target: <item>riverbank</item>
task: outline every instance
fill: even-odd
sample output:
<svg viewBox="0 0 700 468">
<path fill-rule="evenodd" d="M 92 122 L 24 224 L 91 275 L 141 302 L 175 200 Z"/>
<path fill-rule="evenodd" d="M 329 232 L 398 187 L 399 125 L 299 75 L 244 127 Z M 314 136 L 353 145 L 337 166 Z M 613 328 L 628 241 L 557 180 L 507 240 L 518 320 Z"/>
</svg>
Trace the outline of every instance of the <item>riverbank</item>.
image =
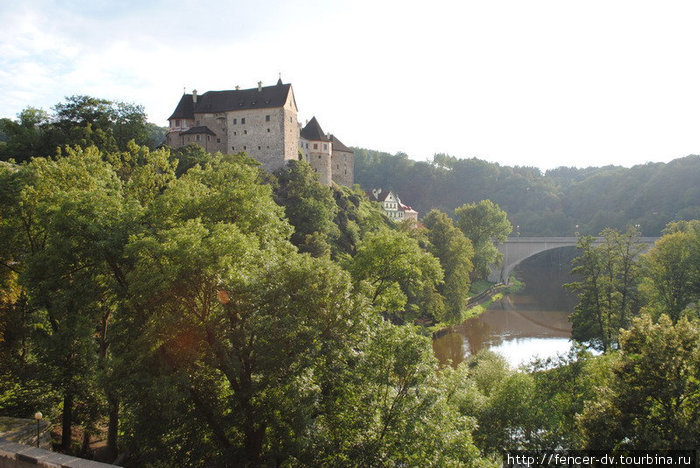
<svg viewBox="0 0 700 468">
<path fill-rule="evenodd" d="M 477 282 L 472 289 L 473 295 L 467 299 L 467 307 L 463 312 L 459 318 L 448 322 L 441 322 L 428 327 L 427 330 L 432 334 L 433 338 L 437 338 L 450 331 L 452 327 L 481 314 L 495 301 L 499 300 L 505 295 L 513 293 L 520 290 L 524 287 L 524 283 L 511 275 L 507 284 L 501 283 L 491 283 L 484 281 Z"/>
</svg>

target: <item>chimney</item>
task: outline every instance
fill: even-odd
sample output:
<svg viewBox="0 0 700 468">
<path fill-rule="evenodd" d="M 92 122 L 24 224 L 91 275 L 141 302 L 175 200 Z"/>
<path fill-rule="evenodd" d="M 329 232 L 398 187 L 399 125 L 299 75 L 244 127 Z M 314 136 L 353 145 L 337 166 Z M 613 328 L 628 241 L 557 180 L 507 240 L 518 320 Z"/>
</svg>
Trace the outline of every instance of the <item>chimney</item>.
<svg viewBox="0 0 700 468">
<path fill-rule="evenodd" d="M 193 98 L 193 102 L 196 103 L 197 103 L 197 91 L 195 88 L 192 92 Z"/>
<path fill-rule="evenodd" d="M 258 92 L 261 92 L 262 90 L 262 81 L 259 81 L 258 84 Z"/>
<path fill-rule="evenodd" d="M 235 90 L 240 90 L 240 86 L 238 85 L 236 85 L 235 88 Z"/>
</svg>

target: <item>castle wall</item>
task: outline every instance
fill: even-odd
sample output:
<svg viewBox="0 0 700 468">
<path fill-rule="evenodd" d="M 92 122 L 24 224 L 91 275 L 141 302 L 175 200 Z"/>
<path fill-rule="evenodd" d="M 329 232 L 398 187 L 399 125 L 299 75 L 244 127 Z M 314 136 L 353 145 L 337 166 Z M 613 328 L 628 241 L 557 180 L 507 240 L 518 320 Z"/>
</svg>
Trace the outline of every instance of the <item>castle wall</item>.
<svg viewBox="0 0 700 468">
<path fill-rule="evenodd" d="M 331 163 L 332 180 L 337 184 L 352 187 L 354 180 L 354 155 L 352 152 L 340 151 L 337 150 L 332 152 Z"/>
<path fill-rule="evenodd" d="M 226 113 L 226 120 L 228 128 L 227 136 L 226 153 L 236 153 L 244 151 L 250 156 L 263 164 L 264 168 L 269 171 L 273 171 L 283 166 L 284 161 L 291 152 L 287 147 L 290 143 L 285 144 L 285 118 L 289 119 L 291 113 L 283 108 L 270 108 L 266 109 L 253 109 L 237 111 L 230 111 Z M 296 157 L 296 143 L 293 153 Z"/>
<path fill-rule="evenodd" d="M 195 114 L 195 127 L 200 126 L 206 126 L 216 134 L 216 136 L 209 136 L 206 142 L 196 141 L 200 144 L 209 152 L 216 152 L 218 151 L 226 153 L 227 131 L 226 113 L 201 113 L 199 114 Z"/>
<path fill-rule="evenodd" d="M 298 159 L 299 137 L 299 128 L 296 104 L 293 96 L 293 92 L 290 92 L 285 105 L 282 110 L 282 129 L 284 137 L 284 154 L 282 164 L 286 164 L 286 161 L 294 159 L 294 160 Z"/>
</svg>

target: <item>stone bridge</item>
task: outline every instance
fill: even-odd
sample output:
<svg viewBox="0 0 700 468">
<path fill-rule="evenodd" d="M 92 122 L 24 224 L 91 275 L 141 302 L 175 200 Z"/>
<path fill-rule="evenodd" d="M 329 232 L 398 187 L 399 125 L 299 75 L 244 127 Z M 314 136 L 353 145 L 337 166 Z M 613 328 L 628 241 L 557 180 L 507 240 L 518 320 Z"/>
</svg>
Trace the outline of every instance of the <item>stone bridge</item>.
<svg viewBox="0 0 700 468">
<path fill-rule="evenodd" d="M 564 247 L 577 245 L 578 237 L 513 237 L 497 247 L 503 255 L 502 267 L 493 269 L 489 277 L 489 281 L 496 282 L 507 282 L 511 272 L 520 262 L 527 258 L 544 251 Z M 640 237 L 639 241 L 647 244 L 650 248 L 658 238 L 656 237 Z M 597 238 L 593 245 L 602 243 L 603 238 Z"/>
</svg>

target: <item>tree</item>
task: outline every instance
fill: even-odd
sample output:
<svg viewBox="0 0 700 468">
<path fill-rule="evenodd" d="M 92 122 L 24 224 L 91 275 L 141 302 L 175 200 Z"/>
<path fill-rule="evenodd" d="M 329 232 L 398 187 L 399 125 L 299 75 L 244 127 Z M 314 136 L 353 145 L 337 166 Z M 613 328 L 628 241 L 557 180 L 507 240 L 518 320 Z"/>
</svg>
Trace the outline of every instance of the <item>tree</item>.
<svg viewBox="0 0 700 468">
<path fill-rule="evenodd" d="M 480 278 L 486 278 L 490 272 L 490 267 L 496 265 L 502 260 L 502 256 L 496 247 L 496 244 L 505 241 L 508 235 L 512 231 L 512 227 L 507 218 L 507 214 L 490 200 L 483 200 L 478 203 L 465 204 L 455 210 L 455 215 L 457 219 L 457 225 L 464 234 L 472 243 L 474 247 L 474 273 Z"/>
<path fill-rule="evenodd" d="M 284 209 L 287 218 L 295 229 L 294 233 L 291 238 L 292 243 L 302 251 L 311 252 L 327 251 L 328 249 L 318 245 L 324 241 L 323 237 L 333 240 L 339 236 L 339 230 L 333 222 L 338 210 L 331 189 L 319 183 L 318 175 L 306 161 L 290 160 L 285 167 L 275 172 L 278 181 L 275 191 L 275 199 Z"/>
<path fill-rule="evenodd" d="M 564 286 L 577 293 L 579 302 L 570 318 L 572 325 L 572 338 L 604 352 L 617 347 L 620 328 L 628 328 L 631 319 L 638 311 L 637 285 L 639 280 L 639 266 L 636 262 L 644 247 L 638 240 L 639 232 L 634 228 L 630 228 L 624 235 L 608 228 L 601 233 L 602 245 L 594 246 L 595 239 L 589 236 L 580 238 L 577 247 L 581 252 L 580 256 L 574 259 L 572 273 L 578 276 L 582 279 Z"/>
<path fill-rule="evenodd" d="M 30 157 L 50 154 L 55 148 L 49 131 L 50 127 L 50 116 L 45 110 L 28 107 L 19 113 L 17 121 L 5 118 L 0 119 L 0 132 L 4 133 L 5 143 L 0 145 L 0 160 L 5 160 L 13 159 L 18 162 L 27 161 Z"/>
<path fill-rule="evenodd" d="M 416 240 L 405 233 L 383 229 L 374 233 L 368 233 L 359 245 L 356 256 L 346 262 L 346 267 L 351 274 L 357 289 L 364 292 L 377 310 L 399 321 L 409 320 L 421 315 L 441 320 L 444 309 L 443 299 L 436 290 L 444 277 L 438 259 L 421 249 Z"/>
<path fill-rule="evenodd" d="M 427 237 L 430 244 L 429 251 L 439 259 L 444 272 L 444 283 L 439 286 L 438 291 L 445 297 L 446 303 L 448 320 L 455 320 L 460 319 L 465 308 L 470 284 L 469 275 L 473 269 L 472 260 L 474 250 L 471 243 L 460 230 L 454 227 L 452 220 L 444 213 L 437 210 L 432 210 L 422 220 L 428 231 Z"/>
<path fill-rule="evenodd" d="M 114 152 L 127 149 L 128 142 L 133 140 L 138 145 L 147 145 L 152 149 L 163 142 L 164 129 L 147 123 L 143 106 L 128 103 L 111 101 L 87 96 L 69 96 L 63 102 L 56 104 L 51 113 L 38 109 L 28 107 L 18 114 L 18 120 L 0 119 L 0 133 L 5 135 L 5 142 L 0 147 L 0 160 L 28 161 L 32 157 L 45 157 L 52 156 L 61 148 L 78 145 L 84 148 L 95 145 L 104 152 Z"/>
<path fill-rule="evenodd" d="M 674 223 L 669 225 L 664 236 L 658 240 L 652 248 L 643 258 L 643 279 L 640 288 L 647 302 L 645 308 L 658 317 L 662 313 L 668 314 L 673 321 L 677 322 L 688 306 L 700 300 L 700 221 Z"/>
<path fill-rule="evenodd" d="M 596 399 L 584 410 L 581 420 L 581 425 L 586 447 L 592 449 L 609 449 L 613 448 L 645 450 L 676 449 L 686 449 L 696 446 L 700 436 L 700 339 L 697 320 L 691 321 L 684 317 L 674 325 L 668 315 L 662 315 L 655 324 L 649 315 L 634 319 L 630 329 L 623 332 L 620 338 L 620 354 L 618 363 L 614 366 L 614 378 L 610 385 L 600 388 Z"/>
</svg>

